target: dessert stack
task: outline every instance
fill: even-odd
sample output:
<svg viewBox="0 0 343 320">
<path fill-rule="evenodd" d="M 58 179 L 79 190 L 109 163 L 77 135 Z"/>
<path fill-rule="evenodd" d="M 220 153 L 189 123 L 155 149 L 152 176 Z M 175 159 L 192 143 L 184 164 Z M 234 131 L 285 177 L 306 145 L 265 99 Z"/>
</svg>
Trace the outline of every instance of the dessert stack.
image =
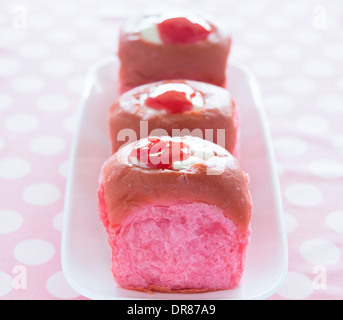
<svg viewBox="0 0 343 320">
<path fill-rule="evenodd" d="M 100 172 L 98 196 L 98 213 L 107 235 L 112 254 L 111 269 L 116 283 L 122 288 L 134 290 L 168 292 L 199 292 L 234 289 L 241 283 L 250 236 L 250 225 L 252 205 L 248 187 L 248 175 L 241 169 L 238 158 L 239 110 L 226 87 L 226 72 L 231 43 L 231 37 L 223 32 L 214 20 L 198 14 L 174 12 L 164 14 L 148 15 L 131 18 L 122 28 L 119 39 L 118 56 L 120 61 L 119 80 L 119 97 L 109 109 L 109 129 L 113 155 L 105 161 Z"/>
</svg>

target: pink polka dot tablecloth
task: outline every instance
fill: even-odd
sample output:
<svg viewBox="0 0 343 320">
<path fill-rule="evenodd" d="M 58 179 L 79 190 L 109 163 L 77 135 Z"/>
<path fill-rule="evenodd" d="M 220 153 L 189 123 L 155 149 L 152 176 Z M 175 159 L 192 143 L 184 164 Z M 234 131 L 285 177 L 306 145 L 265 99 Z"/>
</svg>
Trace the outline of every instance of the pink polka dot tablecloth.
<svg viewBox="0 0 343 320">
<path fill-rule="evenodd" d="M 0 0 L 0 299 L 86 299 L 70 287 L 63 275 L 60 255 L 64 199 L 71 146 L 80 96 L 86 74 L 91 65 L 116 53 L 119 26 L 130 14 L 161 6 L 161 1 L 128 0 L 124 1 L 96 0 L 56 1 L 32 0 L 23 2 Z M 269 299 L 343 299 L 343 203 L 343 4 L 341 0 L 313 1 L 230 0 L 198 1 L 187 1 L 186 8 L 197 8 L 219 18 L 233 34 L 233 46 L 230 59 L 243 63 L 255 73 L 259 83 L 270 128 L 279 176 L 287 232 L 289 259 L 288 271 L 284 282 Z M 173 5 L 184 6 L 184 1 L 174 1 Z"/>
</svg>

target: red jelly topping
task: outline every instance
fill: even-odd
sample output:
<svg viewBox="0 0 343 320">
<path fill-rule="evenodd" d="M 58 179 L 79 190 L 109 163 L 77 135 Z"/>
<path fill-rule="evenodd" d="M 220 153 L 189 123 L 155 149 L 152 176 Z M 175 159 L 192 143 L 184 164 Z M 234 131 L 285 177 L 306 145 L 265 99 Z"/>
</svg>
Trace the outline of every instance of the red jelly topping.
<svg viewBox="0 0 343 320">
<path fill-rule="evenodd" d="M 173 83 L 171 84 L 165 84 L 161 85 L 154 90 L 147 98 L 144 103 L 148 107 L 157 110 L 163 110 L 170 114 L 180 113 L 192 110 L 193 106 L 191 99 L 196 96 L 196 92 L 189 86 L 185 84 L 179 84 Z"/>
<path fill-rule="evenodd" d="M 207 25 L 191 21 L 185 17 L 176 17 L 167 19 L 161 22 L 157 26 L 161 39 L 164 43 L 171 44 L 183 44 L 192 43 L 206 39 L 211 32 L 211 28 Z"/>
<path fill-rule="evenodd" d="M 162 139 L 155 137 L 150 137 L 140 145 L 140 143 L 130 152 L 130 157 L 135 157 L 140 164 L 144 164 L 153 169 L 172 169 L 173 162 L 178 161 L 182 161 L 188 159 L 191 155 L 191 151 L 189 146 L 181 141 L 173 141 L 170 139 Z"/>
</svg>

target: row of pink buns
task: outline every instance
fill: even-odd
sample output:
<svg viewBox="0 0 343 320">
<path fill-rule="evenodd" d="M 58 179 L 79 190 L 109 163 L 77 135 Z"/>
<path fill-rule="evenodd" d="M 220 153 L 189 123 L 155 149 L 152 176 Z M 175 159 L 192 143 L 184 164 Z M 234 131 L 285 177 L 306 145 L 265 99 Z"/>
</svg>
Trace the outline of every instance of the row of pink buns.
<svg viewBox="0 0 343 320">
<path fill-rule="evenodd" d="M 250 235 L 250 224 L 252 204 L 248 188 L 248 178 L 241 168 L 237 158 L 238 112 L 231 96 L 225 87 L 226 65 L 232 38 L 224 36 L 214 22 L 192 14 L 180 13 L 133 18 L 121 31 L 118 54 L 120 59 L 120 96 L 110 109 L 109 124 L 112 154 L 102 167 L 99 182 L 98 199 L 99 217 L 106 230 L 112 254 L 111 268 L 115 280 L 123 288 L 136 290 L 170 292 L 197 292 L 232 289 L 238 286 L 242 278 Z M 144 125 L 148 126 L 146 135 L 141 134 Z M 218 132 L 224 132 L 220 140 Z"/>
</svg>

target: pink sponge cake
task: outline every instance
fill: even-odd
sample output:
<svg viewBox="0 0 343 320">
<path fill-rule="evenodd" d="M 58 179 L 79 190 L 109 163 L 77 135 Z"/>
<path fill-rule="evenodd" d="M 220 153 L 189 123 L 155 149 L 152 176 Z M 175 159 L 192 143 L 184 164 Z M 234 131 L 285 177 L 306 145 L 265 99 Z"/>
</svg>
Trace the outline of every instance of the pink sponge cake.
<svg viewBox="0 0 343 320">
<path fill-rule="evenodd" d="M 217 24 L 207 18 L 192 14 L 184 13 L 167 13 L 159 15 L 140 16 L 129 20 L 122 29 L 120 34 L 118 56 L 121 63 L 120 74 L 121 88 L 122 92 L 133 87 L 147 83 L 167 79 L 186 79 L 202 81 L 221 86 L 225 86 L 225 72 L 231 44 L 231 37 L 224 34 Z"/>
<path fill-rule="evenodd" d="M 145 138 L 149 135 L 165 135 L 174 136 L 191 135 L 211 141 L 220 145 L 236 156 L 237 150 L 238 113 L 233 99 L 227 89 L 203 82 L 187 80 L 166 80 L 140 86 L 132 89 L 121 95 L 110 110 L 109 125 L 113 153 L 126 143 Z"/>
<path fill-rule="evenodd" d="M 242 277 L 250 234 L 250 223 L 252 206 L 247 184 L 248 179 L 235 158 L 223 148 L 206 140 L 190 136 L 170 138 L 172 137 L 149 137 L 128 145 L 121 149 L 104 163 L 101 173 L 98 195 L 99 216 L 108 234 L 108 241 L 112 250 L 112 272 L 117 283 L 123 288 L 136 290 L 170 292 L 197 292 L 233 289 L 239 285 Z"/>
</svg>

